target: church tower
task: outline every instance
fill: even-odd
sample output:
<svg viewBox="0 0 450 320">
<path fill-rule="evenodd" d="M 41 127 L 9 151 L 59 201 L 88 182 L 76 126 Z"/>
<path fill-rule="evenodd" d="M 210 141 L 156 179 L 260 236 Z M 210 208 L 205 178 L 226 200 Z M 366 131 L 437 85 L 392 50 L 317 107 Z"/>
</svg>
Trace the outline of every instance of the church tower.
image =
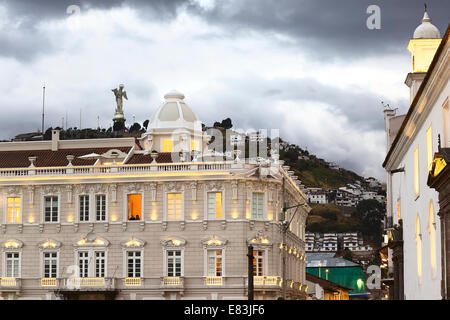
<svg viewBox="0 0 450 320">
<path fill-rule="evenodd" d="M 425 6 L 425 10 L 422 22 L 415 30 L 412 39 L 410 40 L 407 48 L 411 52 L 412 60 L 412 72 L 408 74 L 405 82 L 410 89 L 411 103 L 414 98 L 422 82 L 438 48 L 442 39 L 441 38 L 439 29 L 431 23 L 431 19 L 427 11 L 426 4 Z"/>
</svg>

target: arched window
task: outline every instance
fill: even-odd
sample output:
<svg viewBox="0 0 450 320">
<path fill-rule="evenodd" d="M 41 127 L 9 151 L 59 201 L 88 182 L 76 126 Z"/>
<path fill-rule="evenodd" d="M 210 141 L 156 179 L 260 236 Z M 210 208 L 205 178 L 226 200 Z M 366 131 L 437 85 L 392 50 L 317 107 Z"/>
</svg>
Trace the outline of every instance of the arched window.
<svg viewBox="0 0 450 320">
<path fill-rule="evenodd" d="M 431 200 L 430 199 L 429 208 L 429 220 L 428 229 L 430 241 L 430 261 L 432 277 L 434 280 L 436 273 L 436 226 L 435 221 L 433 204 Z"/>
<path fill-rule="evenodd" d="M 420 226 L 420 221 L 418 213 L 416 216 L 415 232 L 415 236 L 417 255 L 417 273 L 419 284 L 421 283 L 422 269 L 422 238 Z"/>
</svg>

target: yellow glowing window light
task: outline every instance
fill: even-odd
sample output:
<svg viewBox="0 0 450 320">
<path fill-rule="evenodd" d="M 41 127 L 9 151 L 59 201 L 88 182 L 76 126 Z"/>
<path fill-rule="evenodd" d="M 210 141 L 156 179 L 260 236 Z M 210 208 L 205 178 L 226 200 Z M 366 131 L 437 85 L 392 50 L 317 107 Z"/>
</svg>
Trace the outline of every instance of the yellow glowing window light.
<svg viewBox="0 0 450 320">
<path fill-rule="evenodd" d="M 414 151 L 414 183 L 415 195 L 418 196 L 419 194 L 419 150 L 418 146 L 417 146 Z"/>
<path fill-rule="evenodd" d="M 432 146 L 432 129 L 431 125 L 430 125 L 426 132 L 427 148 L 427 166 L 430 170 L 433 159 Z"/>
<path fill-rule="evenodd" d="M 20 223 L 21 217 L 21 199 L 18 197 L 9 197 L 7 200 L 7 222 L 10 223 Z"/>
<path fill-rule="evenodd" d="M 169 220 L 177 219 L 181 219 L 182 200 L 182 196 L 181 193 L 170 193 L 168 194 L 167 195 L 167 209 L 168 207 L 167 215 Z"/>
<path fill-rule="evenodd" d="M 170 139 L 163 139 L 162 142 L 162 152 L 172 152 L 173 150 L 173 141 Z"/>
<path fill-rule="evenodd" d="M 212 193 L 208 193 L 208 218 L 211 219 L 218 218 L 222 218 L 222 193 L 220 192 L 210 192 Z"/>
<path fill-rule="evenodd" d="M 401 218 L 401 205 L 399 200 L 397 203 L 397 220 L 400 220 Z"/>
<path fill-rule="evenodd" d="M 141 215 L 142 203 L 142 195 L 140 194 L 130 194 L 127 196 L 128 208 L 128 220 L 141 220 L 142 214 Z"/>
<path fill-rule="evenodd" d="M 192 139 L 191 142 L 191 151 L 194 151 L 192 150 L 197 151 L 198 149 L 198 145 L 196 141 Z"/>
</svg>

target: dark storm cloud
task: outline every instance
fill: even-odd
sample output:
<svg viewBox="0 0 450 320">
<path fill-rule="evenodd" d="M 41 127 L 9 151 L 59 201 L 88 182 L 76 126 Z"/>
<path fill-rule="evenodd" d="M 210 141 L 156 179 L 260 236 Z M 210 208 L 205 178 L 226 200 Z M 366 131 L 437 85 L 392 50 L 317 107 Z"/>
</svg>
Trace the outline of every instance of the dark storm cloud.
<svg viewBox="0 0 450 320">
<path fill-rule="evenodd" d="M 12 18 L 26 18 L 21 30 L 43 44 L 34 46 L 35 51 L 23 50 L 30 43 L 26 37 L 18 38 L 13 41 L 0 34 L 0 54 L 24 58 L 28 55 L 33 56 L 43 50 L 52 50 L 45 35 L 39 34 L 32 29 L 33 24 L 46 19 L 60 19 L 68 16 L 65 10 L 71 5 L 78 5 L 82 10 L 95 9 L 108 9 L 123 6 L 134 8 L 144 17 L 160 20 L 174 19 L 183 7 L 191 13 L 206 20 L 210 25 L 219 25 L 230 34 L 255 31 L 288 35 L 293 41 L 285 44 L 294 48 L 301 48 L 303 52 L 308 52 L 319 59 L 346 59 L 395 52 L 403 52 L 408 40 L 419 23 L 423 13 L 423 2 L 419 0 L 347 0 L 343 1 L 329 0 L 217 0 L 212 10 L 206 10 L 195 2 L 183 0 L 58 0 L 4 0 Z M 450 1 L 444 0 L 428 0 L 429 11 L 434 23 L 444 32 L 449 21 Z M 369 30 L 366 26 L 366 21 L 369 16 L 366 12 L 368 6 L 374 4 L 381 7 L 381 30 Z"/>
<path fill-rule="evenodd" d="M 424 9 L 423 1 L 415 0 L 339 0 L 282 0 L 278 1 L 266 0 L 248 0 L 246 1 L 233 1 L 235 6 L 231 7 L 229 1 L 218 1 L 214 9 L 209 11 L 202 11 L 201 15 L 212 24 L 220 24 L 235 31 L 244 30 L 256 30 L 268 32 L 274 32 L 288 35 L 296 41 L 295 45 L 301 45 L 303 50 L 308 48 L 316 57 L 329 59 L 338 58 L 359 57 L 363 55 L 375 55 L 403 50 L 416 27 L 420 24 Z M 450 1 L 444 0 L 428 0 L 428 11 L 434 23 L 443 33 L 449 22 Z M 381 8 L 381 30 L 369 30 L 366 25 L 367 18 L 371 15 L 366 13 L 368 6 L 375 4 Z"/>
</svg>

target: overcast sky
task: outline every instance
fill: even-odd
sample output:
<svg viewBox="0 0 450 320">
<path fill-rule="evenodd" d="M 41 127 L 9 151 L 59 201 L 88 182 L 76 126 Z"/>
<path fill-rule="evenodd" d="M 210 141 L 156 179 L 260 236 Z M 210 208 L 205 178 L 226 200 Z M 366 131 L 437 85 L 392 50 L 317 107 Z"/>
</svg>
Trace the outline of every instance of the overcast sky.
<svg viewBox="0 0 450 320">
<path fill-rule="evenodd" d="M 282 137 L 317 155 L 367 177 L 374 176 L 384 181 L 385 174 L 381 165 L 386 152 L 381 100 L 405 113 L 409 106 L 409 92 L 403 81 L 411 68 L 407 44 L 423 15 L 423 1 L 401 0 L 372 1 L 362 0 L 134 0 L 95 0 L 87 1 L 65 0 L 0 0 L 0 107 L 2 111 L 0 139 L 9 139 L 20 133 L 35 131 L 41 127 L 42 85 L 46 85 L 46 126 L 60 126 L 68 113 L 68 127 L 79 127 L 81 109 L 81 127 L 97 127 L 97 116 L 102 127 L 110 127 L 116 103 L 111 89 L 125 83 L 129 100 L 124 102 L 125 115 L 130 125 L 134 115 L 138 123 L 149 119 L 163 99 L 163 95 L 173 89 L 183 92 L 187 102 L 206 125 L 229 117 L 233 120 L 234 127 L 242 129 L 257 128 L 279 129 Z M 427 0 L 428 12 L 443 36 L 449 22 L 450 0 Z M 366 25 L 368 5 L 377 4 L 381 10 L 381 30 L 369 30 Z"/>
</svg>

